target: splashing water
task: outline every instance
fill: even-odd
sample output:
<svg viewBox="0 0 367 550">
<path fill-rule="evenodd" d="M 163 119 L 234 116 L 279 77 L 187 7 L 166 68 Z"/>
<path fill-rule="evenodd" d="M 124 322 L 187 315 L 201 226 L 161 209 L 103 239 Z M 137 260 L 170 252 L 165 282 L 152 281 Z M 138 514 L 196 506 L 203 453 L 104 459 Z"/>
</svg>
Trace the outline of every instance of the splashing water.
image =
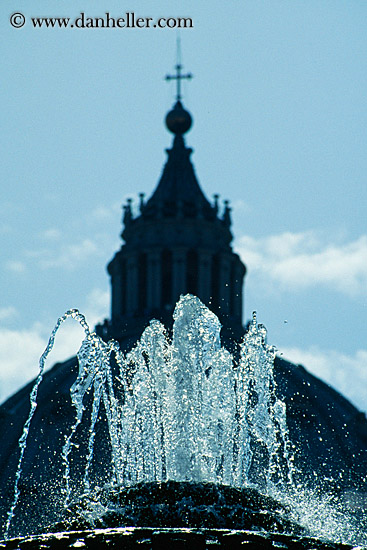
<svg viewBox="0 0 367 550">
<path fill-rule="evenodd" d="M 14 489 L 14 497 L 7 516 L 7 520 L 5 528 L 5 538 L 7 538 L 14 513 L 20 494 L 19 487 L 19 483 L 22 471 L 22 464 L 31 422 L 37 407 L 37 398 L 38 390 L 43 378 L 46 360 L 53 348 L 56 334 L 63 322 L 68 318 L 72 318 L 78 321 L 80 325 L 84 330 L 87 338 L 90 334 L 90 330 L 84 316 L 76 309 L 71 309 L 58 319 L 53 331 L 52 332 L 46 347 L 40 358 L 39 365 L 39 372 L 30 395 L 30 411 L 23 428 L 22 434 L 19 440 L 19 446 L 20 454 L 15 478 Z"/>
<path fill-rule="evenodd" d="M 14 489 L 14 498 L 8 514 L 5 532 L 7 538 L 19 496 L 19 483 L 30 424 L 36 408 L 38 388 L 42 380 L 47 357 L 52 349 L 57 331 L 62 323 L 70 317 L 78 321 L 84 330 L 85 337 L 77 355 L 79 366 L 78 376 L 71 388 L 71 398 L 75 413 L 75 421 L 66 437 L 62 451 L 64 504 L 68 505 L 73 494 L 70 465 L 70 455 L 78 427 L 83 423 L 89 422 L 87 451 L 84 461 L 83 492 L 91 491 L 90 471 L 96 443 L 96 423 L 103 409 L 107 422 L 111 453 L 112 484 L 130 486 L 140 482 L 167 481 L 213 482 L 237 487 L 252 486 L 270 492 L 292 486 L 292 456 L 287 432 L 285 404 L 276 398 L 273 371 L 275 349 L 267 344 L 265 327 L 257 324 L 255 313 L 241 345 L 237 361 L 220 343 L 220 324 L 218 318 L 195 297 L 188 295 L 181 298 L 175 309 L 172 339 L 160 322 L 153 319 L 133 349 L 124 355 L 115 341 L 105 342 L 90 330 L 83 315 L 72 309 L 59 318 L 40 361 L 40 371 L 31 394 L 31 409 L 20 440 L 20 454 Z M 90 416 L 86 412 L 86 395 L 93 395 Z"/>
<path fill-rule="evenodd" d="M 238 448 L 239 458 L 236 465 L 237 485 L 248 485 L 252 479 L 255 486 L 261 486 L 269 493 L 274 493 L 285 484 L 292 487 L 293 460 L 286 422 L 286 408 L 285 403 L 277 399 L 275 391 L 276 384 L 273 375 L 273 369 L 276 349 L 271 346 L 267 345 L 267 332 L 264 325 L 257 324 L 255 312 L 253 318 L 242 344 L 239 365 L 235 370 L 237 407 L 239 418 L 238 435 Z"/>
</svg>

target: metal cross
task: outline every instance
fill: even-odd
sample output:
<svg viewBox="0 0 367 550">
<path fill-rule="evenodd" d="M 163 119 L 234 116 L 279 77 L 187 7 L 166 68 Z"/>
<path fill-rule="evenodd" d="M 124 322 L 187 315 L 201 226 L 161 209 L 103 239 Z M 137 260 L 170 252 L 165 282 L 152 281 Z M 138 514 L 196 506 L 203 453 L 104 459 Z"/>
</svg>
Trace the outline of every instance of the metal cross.
<svg viewBox="0 0 367 550">
<path fill-rule="evenodd" d="M 181 94 L 181 81 L 185 79 L 189 80 L 193 78 L 193 76 L 191 73 L 183 74 L 181 72 L 183 67 L 181 63 L 180 41 L 178 38 L 177 43 L 177 64 L 175 65 L 176 73 L 175 75 L 166 75 L 165 79 L 168 81 L 172 80 L 176 80 L 176 101 L 180 101 L 182 97 Z"/>
</svg>

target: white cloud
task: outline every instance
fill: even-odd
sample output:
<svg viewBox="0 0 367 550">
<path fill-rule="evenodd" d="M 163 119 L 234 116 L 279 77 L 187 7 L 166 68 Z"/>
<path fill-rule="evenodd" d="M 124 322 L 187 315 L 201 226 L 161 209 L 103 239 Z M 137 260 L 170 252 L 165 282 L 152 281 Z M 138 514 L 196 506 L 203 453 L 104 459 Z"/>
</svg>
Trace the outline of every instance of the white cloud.
<svg viewBox="0 0 367 550">
<path fill-rule="evenodd" d="M 307 349 L 294 348 L 290 347 L 280 350 L 282 356 L 297 364 L 302 364 L 306 369 L 329 384 L 340 392 L 361 410 L 367 412 L 367 350 L 359 350 L 353 355 L 349 355 L 332 350 L 321 350 L 315 346 Z"/>
<path fill-rule="evenodd" d="M 26 254 L 28 258 L 35 260 L 41 269 L 62 269 L 72 270 L 79 268 L 80 264 L 84 263 L 93 257 L 100 256 L 103 252 L 103 247 L 98 245 L 96 242 L 88 238 L 85 238 L 70 244 L 63 243 L 60 247 L 55 247 L 44 249 L 29 251 Z"/>
<path fill-rule="evenodd" d="M 100 222 L 104 222 L 111 219 L 115 219 L 117 214 L 121 214 L 122 211 L 120 202 L 116 202 L 108 206 L 99 205 L 90 212 L 89 218 L 95 221 Z"/>
<path fill-rule="evenodd" d="M 23 261 L 14 260 L 10 260 L 5 263 L 5 267 L 7 270 L 17 274 L 22 274 L 27 270 L 26 265 Z"/>
<path fill-rule="evenodd" d="M 44 239 L 52 241 L 60 239 L 62 235 L 60 230 L 59 230 L 56 228 L 49 228 L 42 233 L 42 236 Z"/>
<path fill-rule="evenodd" d="M 92 327 L 99 322 L 103 321 L 107 317 L 109 317 L 110 301 L 110 292 L 106 290 L 95 289 L 87 295 L 87 304 L 85 312 L 85 315 L 91 327 Z"/>
<path fill-rule="evenodd" d="M 47 345 L 48 340 L 57 321 L 56 317 L 50 324 L 37 322 L 33 326 L 16 330 L 12 330 L 0 327 L 0 402 L 16 391 L 38 375 L 39 359 Z M 56 335 L 54 346 L 46 361 L 46 369 L 50 368 L 57 362 L 64 361 L 69 358 L 76 355 L 84 336 L 83 330 L 75 320 L 69 319 L 61 325 Z M 85 310 L 80 312 L 85 315 L 89 328 L 93 330 L 95 325 L 108 315 L 109 305 L 109 292 L 98 289 L 94 289 L 87 297 Z M 15 308 L 9 307 L 0 309 L 0 320 L 2 312 L 4 317 L 16 314 Z M 66 312 L 59 312 L 61 316 Z"/>
<path fill-rule="evenodd" d="M 63 269 L 69 271 L 73 271 L 95 258 L 105 258 L 106 250 L 115 249 L 115 239 L 105 230 L 108 220 L 115 220 L 117 215 L 121 212 L 121 207 L 117 202 L 107 206 L 99 205 L 95 208 L 81 213 L 71 226 L 63 228 L 52 226 L 37 232 L 37 240 L 30 246 L 19 250 L 17 258 L 7 260 L 5 264 L 6 270 L 19 274 L 28 271 L 33 271 L 38 268 L 44 270 Z"/>
<path fill-rule="evenodd" d="M 239 239 L 238 249 L 243 260 L 252 272 L 262 276 L 265 281 L 277 283 L 279 289 L 303 289 L 311 287 L 323 286 L 354 297 L 367 295 L 367 235 L 363 235 L 358 239 L 349 243 L 337 244 L 327 242 L 314 232 L 289 233 L 255 239 L 246 236 Z"/>
<path fill-rule="evenodd" d="M 39 371 L 39 360 L 47 344 L 47 338 L 44 337 L 44 330 L 40 327 L 35 326 L 30 329 L 25 329 L 21 331 L 9 330 L 0 329 L 0 362 L 1 366 L 0 375 L 0 402 L 25 385 L 36 377 Z M 47 360 L 46 369 L 57 363 L 75 355 L 79 348 L 83 337 L 83 334 L 78 326 L 64 325 L 60 330 L 55 341 L 55 345 L 54 349 L 50 354 Z"/>
<path fill-rule="evenodd" d="M 19 331 L 0 328 L 0 363 L 1 367 L 0 374 L 0 401 L 36 376 L 39 356 L 45 345 L 45 340 L 35 328 L 20 330 Z"/>
<path fill-rule="evenodd" d="M 0 402 L 24 385 L 37 376 L 39 369 L 39 359 L 45 348 L 52 329 L 38 323 L 31 327 L 20 330 L 12 330 L 0 328 Z M 58 361 L 62 361 L 76 354 L 80 346 L 83 336 L 81 328 L 74 321 L 67 321 L 60 329 L 56 337 L 54 348 L 50 354 L 46 364 L 47 369 Z"/>
<path fill-rule="evenodd" d="M 15 307 L 11 306 L 8 306 L 0 308 L 0 322 L 7 321 L 16 317 L 18 313 Z"/>
<path fill-rule="evenodd" d="M 99 250 L 95 242 L 89 239 L 83 239 L 81 242 L 63 246 L 58 254 L 51 258 L 41 261 L 41 267 L 45 268 L 54 267 L 62 267 L 70 269 L 73 269 L 93 256 L 98 255 Z"/>
<path fill-rule="evenodd" d="M 237 215 L 243 215 L 248 213 L 251 212 L 251 208 L 249 204 L 242 199 L 237 199 L 230 203 L 230 205 L 234 214 Z"/>
</svg>

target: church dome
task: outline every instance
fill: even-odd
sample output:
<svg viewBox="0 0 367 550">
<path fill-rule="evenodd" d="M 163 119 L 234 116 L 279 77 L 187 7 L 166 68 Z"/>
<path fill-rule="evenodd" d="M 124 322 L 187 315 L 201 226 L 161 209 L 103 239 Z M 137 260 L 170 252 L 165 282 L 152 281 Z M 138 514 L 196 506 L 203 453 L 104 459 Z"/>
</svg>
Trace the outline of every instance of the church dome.
<svg viewBox="0 0 367 550">
<path fill-rule="evenodd" d="M 167 115 L 165 120 L 168 130 L 177 135 L 181 135 L 189 131 L 192 125 L 192 118 L 189 112 L 183 108 L 181 101 L 178 100 L 171 111 L 169 111 Z"/>
</svg>

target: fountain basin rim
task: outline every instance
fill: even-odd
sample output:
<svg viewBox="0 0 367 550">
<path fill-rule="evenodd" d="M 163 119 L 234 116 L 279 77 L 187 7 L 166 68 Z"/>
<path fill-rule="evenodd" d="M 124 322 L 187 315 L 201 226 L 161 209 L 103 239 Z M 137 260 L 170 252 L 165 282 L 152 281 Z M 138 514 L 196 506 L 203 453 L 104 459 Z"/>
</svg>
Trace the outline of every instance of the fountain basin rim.
<svg viewBox="0 0 367 550">
<path fill-rule="evenodd" d="M 284 548 L 301 549 L 308 547 L 319 548 L 323 550 L 362 550 L 366 547 L 331 542 L 325 539 L 317 539 L 312 537 L 243 529 L 177 528 L 131 527 L 102 528 L 86 530 L 64 531 L 53 533 L 36 534 L 12 538 L 5 540 L 0 540 L 0 549 L 4 549 L 25 548 L 31 543 L 39 542 L 45 550 L 53 548 L 53 542 L 59 542 L 64 540 L 68 547 L 78 541 L 80 542 L 94 538 L 106 538 L 105 543 L 111 542 L 110 537 L 116 542 L 122 537 L 131 537 L 131 541 L 139 549 L 141 541 L 148 538 L 152 541 L 155 537 L 171 538 L 172 542 L 179 541 L 184 537 L 189 541 L 195 541 L 199 536 L 207 549 L 216 541 L 216 548 L 227 548 L 231 540 L 245 542 L 256 542 L 260 544 L 272 542 Z M 88 548 L 87 543 L 83 547 Z"/>
</svg>

